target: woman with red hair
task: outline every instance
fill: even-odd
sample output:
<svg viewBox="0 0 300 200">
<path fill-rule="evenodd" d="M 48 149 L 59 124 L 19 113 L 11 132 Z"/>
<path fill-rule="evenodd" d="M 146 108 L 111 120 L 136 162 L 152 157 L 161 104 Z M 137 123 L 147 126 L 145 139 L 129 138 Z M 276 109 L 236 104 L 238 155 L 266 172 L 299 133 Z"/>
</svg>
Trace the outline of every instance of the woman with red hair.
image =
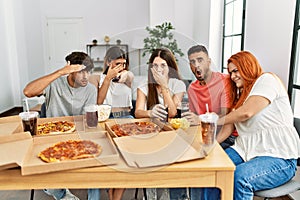
<svg viewBox="0 0 300 200">
<path fill-rule="evenodd" d="M 296 130 L 293 125 L 293 115 L 286 89 L 280 80 L 275 74 L 269 73 L 264 73 L 258 61 L 252 53 L 246 51 L 242 51 L 231 56 L 228 60 L 228 71 L 230 75 L 233 88 L 233 95 L 235 102 L 233 111 L 218 120 L 218 125 L 224 124 L 224 130 L 217 135 L 218 142 L 221 142 L 230 135 L 235 126 L 239 134 L 234 145 L 225 150 L 236 166 L 234 177 L 234 200 L 252 200 L 256 191 L 274 188 L 287 182 L 294 177 L 297 167 L 297 159 L 300 155 L 300 144 L 299 137 Z M 219 193 L 217 189 L 205 189 L 202 194 L 202 199 L 218 199 Z M 195 193 L 194 188 L 191 193 Z M 193 199 L 198 199 L 192 195 Z"/>
</svg>

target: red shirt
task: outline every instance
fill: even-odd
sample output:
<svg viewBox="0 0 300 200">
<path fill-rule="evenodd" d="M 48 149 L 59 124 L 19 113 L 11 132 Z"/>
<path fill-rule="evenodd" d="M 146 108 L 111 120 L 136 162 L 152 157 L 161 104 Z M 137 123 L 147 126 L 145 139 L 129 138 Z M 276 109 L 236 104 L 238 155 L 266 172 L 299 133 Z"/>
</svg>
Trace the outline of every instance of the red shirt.
<svg viewBox="0 0 300 200">
<path fill-rule="evenodd" d="M 198 80 L 196 80 L 190 84 L 188 90 L 189 106 L 191 111 L 197 113 L 198 115 L 206 113 L 206 104 L 208 104 L 209 112 L 214 112 L 220 115 L 221 108 L 231 108 L 230 85 L 230 78 L 228 74 L 223 74 L 219 72 L 213 72 L 211 80 L 205 85 L 200 85 Z"/>
</svg>

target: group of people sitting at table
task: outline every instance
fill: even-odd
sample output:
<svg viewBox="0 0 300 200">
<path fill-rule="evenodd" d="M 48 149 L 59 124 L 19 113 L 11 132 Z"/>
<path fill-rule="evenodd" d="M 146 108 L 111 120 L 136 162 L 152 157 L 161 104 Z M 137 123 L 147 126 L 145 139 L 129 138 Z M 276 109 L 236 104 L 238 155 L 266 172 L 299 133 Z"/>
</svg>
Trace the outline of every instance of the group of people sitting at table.
<svg viewBox="0 0 300 200">
<path fill-rule="evenodd" d="M 188 96 L 190 111 L 182 114 L 192 125 L 200 125 L 199 115 L 207 112 L 206 103 L 210 111 L 219 115 L 218 125 L 222 128 L 218 129 L 217 140 L 236 166 L 234 177 L 234 199 L 252 200 L 255 191 L 277 187 L 285 183 L 294 177 L 297 168 L 296 161 L 300 154 L 300 143 L 298 135 L 293 125 L 293 115 L 286 89 L 276 74 L 264 72 L 257 59 L 252 53 L 245 51 L 238 52 L 228 59 L 228 74 L 211 71 L 211 61 L 207 49 L 201 45 L 194 45 L 188 51 L 189 66 L 196 79 L 189 85 L 187 91 L 185 83 L 181 80 L 176 59 L 171 51 L 165 48 L 155 49 L 149 58 L 148 79 L 138 86 L 134 118 L 164 118 L 167 113 L 170 118 L 177 116 L 177 108 L 180 104 L 186 92 Z M 81 115 L 86 104 L 110 104 L 112 108 L 111 118 L 133 118 L 131 114 L 132 104 L 132 85 L 134 77 L 133 73 L 129 71 L 129 64 L 128 55 L 121 49 L 117 47 L 112 47 L 106 52 L 103 73 L 99 75 L 91 75 L 94 66 L 91 58 L 85 52 L 73 52 L 65 58 L 66 65 L 54 72 L 30 82 L 24 89 L 25 96 L 30 97 L 45 94 L 46 116 L 51 117 Z M 178 188 L 166 189 L 160 197 L 150 195 L 156 193 L 151 188 L 146 190 L 148 199 L 185 199 L 187 194 L 185 188 Z M 190 199 L 210 199 L 215 200 L 220 198 L 220 191 L 215 188 L 190 188 Z M 47 194 L 51 195 L 56 199 L 79 199 L 67 189 L 43 189 Z M 108 189 L 109 200 L 118 200 L 122 199 L 125 188 Z M 100 200 L 100 189 L 88 189 L 88 200 Z"/>
</svg>

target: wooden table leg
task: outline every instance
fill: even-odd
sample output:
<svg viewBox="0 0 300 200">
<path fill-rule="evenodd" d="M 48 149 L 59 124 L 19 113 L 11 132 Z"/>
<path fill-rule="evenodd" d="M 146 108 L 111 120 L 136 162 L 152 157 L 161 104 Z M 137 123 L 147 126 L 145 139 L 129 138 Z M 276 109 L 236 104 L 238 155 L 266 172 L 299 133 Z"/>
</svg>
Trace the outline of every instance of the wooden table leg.
<svg viewBox="0 0 300 200">
<path fill-rule="evenodd" d="M 234 180 L 234 174 L 231 172 L 224 171 L 222 172 L 217 172 L 217 183 L 216 183 L 218 188 L 220 188 L 221 192 L 221 199 L 224 200 L 233 200 Z"/>
</svg>

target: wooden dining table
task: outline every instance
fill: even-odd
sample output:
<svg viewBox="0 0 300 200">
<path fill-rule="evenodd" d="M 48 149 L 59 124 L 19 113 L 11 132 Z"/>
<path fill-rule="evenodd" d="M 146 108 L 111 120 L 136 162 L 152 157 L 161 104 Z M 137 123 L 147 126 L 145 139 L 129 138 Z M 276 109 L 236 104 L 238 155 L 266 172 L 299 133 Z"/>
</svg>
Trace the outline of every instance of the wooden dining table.
<svg viewBox="0 0 300 200">
<path fill-rule="evenodd" d="M 113 165 L 83 168 L 46 173 L 29 175 L 22 176 L 20 168 L 5 169 L 0 171 L 0 190 L 40 189 L 49 188 L 68 188 L 72 189 L 89 188 L 167 188 L 190 187 L 218 187 L 221 191 L 221 199 L 226 200 L 233 200 L 233 183 L 235 166 L 219 144 L 216 144 L 205 158 L 175 163 L 167 165 L 155 167 L 139 168 L 129 167 L 121 156 L 117 163 Z M 4 126 L 7 123 L 12 123 L 20 120 L 18 116 L 0 118 L 0 125 Z M 104 129 L 103 122 L 99 126 Z"/>
</svg>

